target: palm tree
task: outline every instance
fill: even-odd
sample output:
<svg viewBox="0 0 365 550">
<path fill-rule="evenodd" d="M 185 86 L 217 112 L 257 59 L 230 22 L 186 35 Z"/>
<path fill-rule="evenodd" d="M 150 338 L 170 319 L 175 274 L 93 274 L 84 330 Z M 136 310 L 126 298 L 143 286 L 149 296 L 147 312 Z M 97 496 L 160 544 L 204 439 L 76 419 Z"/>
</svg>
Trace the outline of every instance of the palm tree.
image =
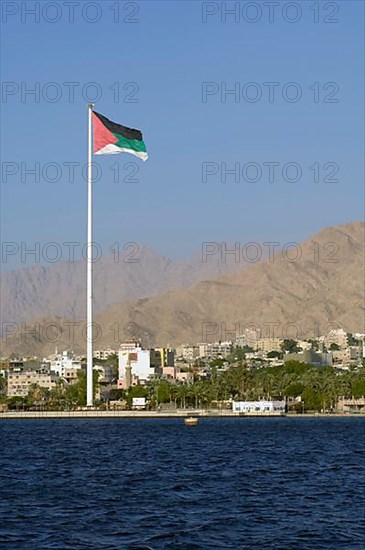
<svg viewBox="0 0 365 550">
<path fill-rule="evenodd" d="M 177 407 L 177 400 L 179 396 L 179 387 L 176 383 L 171 386 L 170 396 L 173 401 L 174 401 L 175 407 L 176 409 Z"/>
<path fill-rule="evenodd" d="M 64 401 L 65 395 L 65 383 L 64 379 L 61 378 L 56 381 L 55 387 L 50 391 L 50 397 L 51 407 L 54 408 L 59 409 Z"/>
<path fill-rule="evenodd" d="M 34 403 L 41 400 L 41 396 L 42 396 L 41 392 L 41 388 L 38 383 L 34 383 L 29 386 L 28 395 L 28 401 L 30 405 L 34 405 Z"/>
<path fill-rule="evenodd" d="M 180 408 L 186 409 L 186 398 L 188 394 L 188 386 L 185 384 L 181 384 L 183 385 L 178 386 L 177 394 L 179 399 L 180 399 Z"/>
<path fill-rule="evenodd" d="M 190 392 L 189 392 L 194 401 L 194 404 L 195 408 L 201 407 L 201 403 L 204 396 L 205 395 L 204 390 L 204 384 L 200 382 L 197 382 L 190 386 Z"/>
</svg>

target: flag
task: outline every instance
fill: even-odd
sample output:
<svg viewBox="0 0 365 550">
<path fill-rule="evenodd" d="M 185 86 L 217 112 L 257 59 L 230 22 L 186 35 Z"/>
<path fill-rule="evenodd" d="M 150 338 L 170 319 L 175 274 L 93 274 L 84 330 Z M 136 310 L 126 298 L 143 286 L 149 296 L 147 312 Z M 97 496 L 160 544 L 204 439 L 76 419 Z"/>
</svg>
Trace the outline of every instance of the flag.
<svg viewBox="0 0 365 550">
<path fill-rule="evenodd" d="M 144 161 L 147 160 L 148 156 L 142 134 L 140 130 L 132 129 L 113 122 L 97 112 L 93 111 L 94 149 L 94 154 L 104 154 L 129 153 L 138 157 Z"/>
</svg>

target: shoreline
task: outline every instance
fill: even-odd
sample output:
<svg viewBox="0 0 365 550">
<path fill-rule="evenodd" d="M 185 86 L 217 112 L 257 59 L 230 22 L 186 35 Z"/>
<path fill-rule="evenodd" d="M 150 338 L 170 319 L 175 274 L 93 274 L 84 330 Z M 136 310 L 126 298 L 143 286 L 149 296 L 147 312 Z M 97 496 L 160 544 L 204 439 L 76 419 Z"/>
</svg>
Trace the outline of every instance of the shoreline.
<svg viewBox="0 0 365 550">
<path fill-rule="evenodd" d="M 290 413 L 266 413 L 251 414 L 239 413 L 228 411 L 193 410 L 155 411 L 112 411 L 83 410 L 79 411 L 9 411 L 0 413 L 0 420 L 13 419 L 61 419 L 84 418 L 89 419 L 104 418 L 121 418 L 125 419 L 146 418 L 163 418 L 167 419 L 172 418 L 184 418 L 195 417 L 204 419 L 207 418 L 234 418 L 238 419 L 243 418 L 365 418 L 365 413 L 306 413 L 302 414 Z"/>
</svg>

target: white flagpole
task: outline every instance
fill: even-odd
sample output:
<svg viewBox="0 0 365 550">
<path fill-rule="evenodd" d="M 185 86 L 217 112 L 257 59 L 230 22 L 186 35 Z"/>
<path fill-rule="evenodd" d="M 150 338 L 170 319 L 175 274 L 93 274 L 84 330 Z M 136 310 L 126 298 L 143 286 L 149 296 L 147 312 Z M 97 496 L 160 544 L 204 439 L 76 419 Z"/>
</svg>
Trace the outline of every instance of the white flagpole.
<svg viewBox="0 0 365 550">
<path fill-rule="evenodd" d="M 93 301 L 92 276 L 93 254 L 92 237 L 93 239 L 92 224 L 92 114 L 93 104 L 89 104 L 88 107 L 88 201 L 87 205 L 88 209 L 87 214 L 87 394 L 86 405 L 91 407 L 93 404 L 93 347 L 92 336 L 93 338 L 92 323 L 93 318 L 92 309 Z"/>
</svg>

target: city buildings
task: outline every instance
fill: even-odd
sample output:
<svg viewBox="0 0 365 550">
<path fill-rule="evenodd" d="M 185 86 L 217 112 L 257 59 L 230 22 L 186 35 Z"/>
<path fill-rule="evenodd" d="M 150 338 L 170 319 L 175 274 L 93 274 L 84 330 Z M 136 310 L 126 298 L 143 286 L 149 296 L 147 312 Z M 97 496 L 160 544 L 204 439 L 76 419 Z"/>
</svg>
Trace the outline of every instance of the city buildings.
<svg viewBox="0 0 365 550">
<path fill-rule="evenodd" d="M 350 399 L 342 397 L 338 400 L 337 407 L 338 412 L 347 413 L 365 413 L 365 397 L 357 398 L 350 398 Z"/>
<path fill-rule="evenodd" d="M 226 358 L 230 354 L 231 354 L 233 349 L 233 345 L 231 341 L 224 341 L 226 342 L 204 343 L 198 344 L 199 350 L 199 358 Z"/>
<path fill-rule="evenodd" d="M 259 340 L 261 336 L 261 330 L 252 328 L 248 328 L 244 330 L 242 334 L 238 335 L 236 338 L 236 345 L 240 347 L 244 347 L 246 346 L 255 349 L 257 340 Z"/>
<path fill-rule="evenodd" d="M 233 343 L 229 341 L 181 345 L 175 350 L 167 347 L 145 348 L 136 340 L 121 343 L 119 351 L 109 348 L 96 350 L 94 354 L 94 369 L 98 374 L 98 381 L 104 396 L 110 391 L 121 389 L 127 390 L 132 386 L 140 384 L 145 385 L 156 379 L 163 379 L 179 385 L 191 384 L 195 381 L 209 379 L 213 374 L 218 375 L 230 368 L 237 367 L 248 369 L 275 368 L 292 361 L 297 361 L 318 367 L 333 366 L 336 372 L 362 366 L 365 354 L 365 346 L 364 335 L 359 333 L 350 334 L 341 329 L 331 330 L 328 334 L 318 338 L 316 343 L 311 340 L 301 340 L 294 343 L 293 349 L 298 348 L 302 351 L 295 353 L 283 352 L 283 340 L 279 338 L 258 338 L 259 331 L 247 328 Z M 69 350 L 57 351 L 40 362 L 36 357 L 24 358 L 1 358 L 0 365 L 3 393 L 7 392 L 8 397 L 17 396 L 24 398 L 32 385 L 52 390 L 57 380 L 62 380 L 63 384 L 72 385 L 80 380 L 80 372 L 85 367 L 82 359 Z M 118 366 L 113 359 L 108 360 L 114 353 L 118 358 Z M 97 358 L 101 361 L 99 365 L 95 363 Z"/>
<path fill-rule="evenodd" d="M 323 338 L 324 344 L 328 350 L 329 348 L 330 350 L 331 344 L 335 344 L 341 348 L 346 348 L 348 344 L 348 337 L 347 332 L 342 329 L 333 329 Z"/>
<path fill-rule="evenodd" d="M 21 370 L 21 368 L 12 370 L 8 373 L 7 384 L 7 397 L 26 397 L 28 394 L 31 387 L 37 386 L 51 391 L 55 386 L 59 377 L 47 369 L 27 370 Z"/>
<path fill-rule="evenodd" d="M 335 363 L 352 363 L 358 361 L 362 355 L 362 349 L 358 347 L 354 346 L 345 347 L 347 348 L 332 351 L 333 361 Z"/>
<path fill-rule="evenodd" d="M 121 379 L 125 378 L 127 364 L 130 363 L 133 375 L 137 377 L 141 380 L 146 380 L 155 372 L 153 367 L 151 367 L 150 354 L 150 350 L 144 349 L 141 346 L 139 342 L 128 342 L 121 344 L 118 354 L 118 378 Z"/>
<path fill-rule="evenodd" d="M 199 357 L 199 346 L 197 345 L 186 345 L 182 344 L 182 345 L 176 348 L 176 355 L 177 359 L 182 359 L 188 363 L 193 362 Z"/>
<path fill-rule="evenodd" d="M 65 377 L 66 369 L 70 374 L 70 369 L 76 370 L 80 370 L 82 368 L 82 364 L 80 360 L 76 358 L 75 354 L 71 351 L 66 350 L 61 353 L 56 353 L 52 355 L 50 359 L 43 359 L 44 363 L 48 364 L 51 371 L 57 374 L 58 376 Z"/>
<path fill-rule="evenodd" d="M 174 358 L 175 356 L 174 351 L 170 348 L 158 348 L 144 349 L 139 342 L 132 341 L 121 344 L 118 354 L 118 388 L 124 388 L 130 384 L 133 385 L 138 382 L 145 383 L 152 378 L 160 377 L 164 375 L 168 378 L 175 378 Z M 126 382 L 127 374 L 131 377 L 130 381 Z M 130 374 L 126 371 L 130 368 Z"/>
<path fill-rule="evenodd" d="M 116 355 L 118 354 L 118 350 L 112 349 L 109 346 L 109 348 L 98 350 L 94 350 L 93 353 L 93 358 L 101 360 L 106 360 L 112 355 Z"/>
<path fill-rule="evenodd" d="M 281 352 L 282 350 L 281 345 L 283 342 L 283 340 L 279 338 L 261 338 L 256 341 L 256 350 L 259 350 L 267 352 L 274 351 Z"/>
</svg>

